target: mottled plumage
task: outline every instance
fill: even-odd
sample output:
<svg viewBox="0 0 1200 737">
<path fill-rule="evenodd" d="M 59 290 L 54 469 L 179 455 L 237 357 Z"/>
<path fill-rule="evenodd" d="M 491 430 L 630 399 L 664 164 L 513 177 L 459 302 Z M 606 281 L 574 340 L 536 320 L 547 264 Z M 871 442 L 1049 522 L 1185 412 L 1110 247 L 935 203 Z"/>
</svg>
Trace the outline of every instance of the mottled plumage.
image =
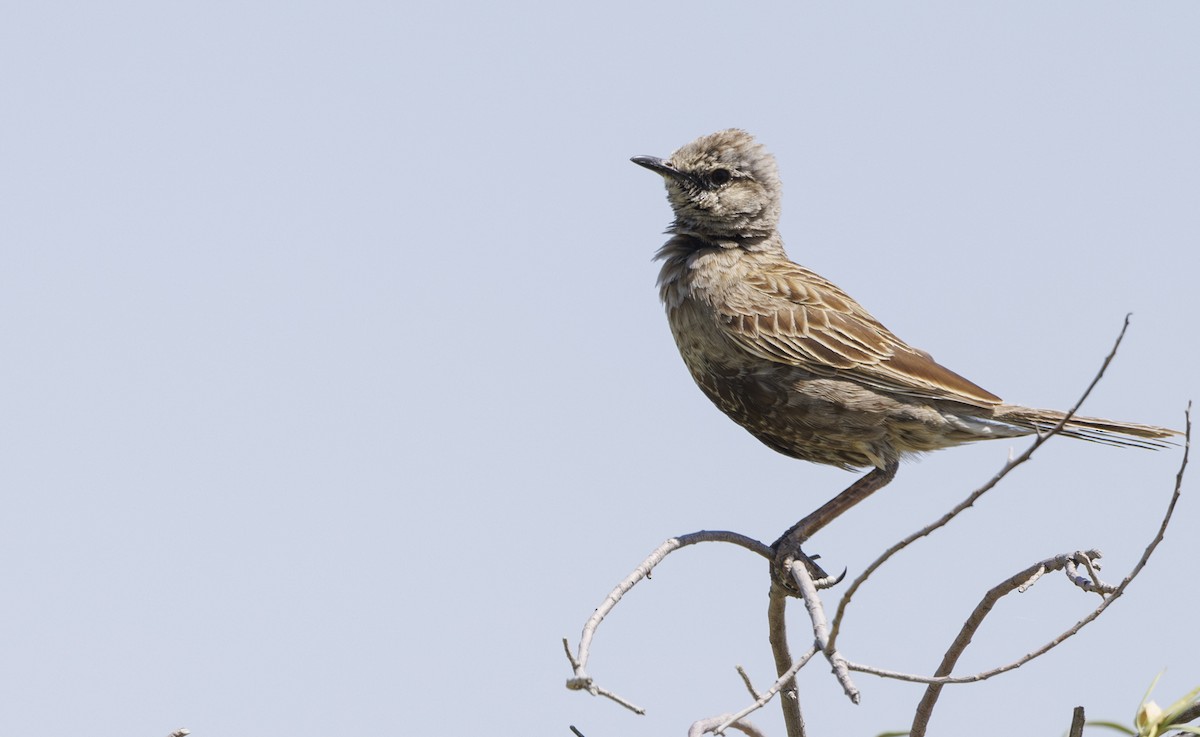
<svg viewBox="0 0 1200 737">
<path fill-rule="evenodd" d="M 1064 413 L 1005 404 L 1000 398 L 934 361 L 929 354 L 907 345 L 837 286 L 788 259 L 776 229 L 780 211 L 780 185 L 774 158 L 744 130 L 726 130 L 700 138 L 678 150 L 667 160 L 644 156 L 632 161 L 662 175 L 675 216 L 670 239 L 656 255 L 663 263 L 658 283 L 673 334 L 689 371 L 703 392 L 728 416 L 774 450 L 796 458 L 847 468 L 880 468 L 878 480 L 886 484 L 903 456 L 983 439 L 1014 437 L 1052 428 Z M 1076 416 L 1063 434 L 1110 444 L 1153 447 L 1176 431 L 1152 426 Z"/>
</svg>

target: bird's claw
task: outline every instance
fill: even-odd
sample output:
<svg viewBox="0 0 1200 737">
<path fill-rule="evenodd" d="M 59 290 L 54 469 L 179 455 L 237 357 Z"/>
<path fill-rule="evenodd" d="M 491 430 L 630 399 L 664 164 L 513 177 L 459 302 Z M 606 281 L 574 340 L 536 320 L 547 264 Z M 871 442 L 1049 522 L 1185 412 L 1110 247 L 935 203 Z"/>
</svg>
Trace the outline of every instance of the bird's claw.
<svg viewBox="0 0 1200 737">
<path fill-rule="evenodd" d="M 800 562 L 805 565 L 818 590 L 829 588 L 838 584 L 845 578 L 847 570 L 836 576 L 831 576 L 815 562 L 821 556 L 805 554 L 798 544 L 782 541 L 776 545 L 774 560 L 771 566 L 772 580 L 784 588 L 792 597 L 800 597 L 800 591 L 790 572 L 790 565 L 795 562 Z"/>
</svg>

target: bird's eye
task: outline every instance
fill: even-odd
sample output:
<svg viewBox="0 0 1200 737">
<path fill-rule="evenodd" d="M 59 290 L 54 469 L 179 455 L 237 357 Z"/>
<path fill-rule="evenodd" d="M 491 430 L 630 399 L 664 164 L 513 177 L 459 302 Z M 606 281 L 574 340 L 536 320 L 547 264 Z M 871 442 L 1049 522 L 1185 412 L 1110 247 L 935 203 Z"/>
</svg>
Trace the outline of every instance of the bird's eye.
<svg viewBox="0 0 1200 737">
<path fill-rule="evenodd" d="M 712 171 L 709 178 L 713 185 L 720 186 L 729 182 L 732 178 L 731 172 L 726 169 L 720 168 Z"/>
</svg>

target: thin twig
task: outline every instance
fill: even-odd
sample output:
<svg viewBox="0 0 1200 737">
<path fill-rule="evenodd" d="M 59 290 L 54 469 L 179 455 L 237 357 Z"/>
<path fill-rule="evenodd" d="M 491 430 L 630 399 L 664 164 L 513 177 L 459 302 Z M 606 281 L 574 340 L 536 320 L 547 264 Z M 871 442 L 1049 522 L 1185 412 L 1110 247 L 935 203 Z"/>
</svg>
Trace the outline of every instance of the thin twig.
<svg viewBox="0 0 1200 737">
<path fill-rule="evenodd" d="M 844 658 L 829 643 L 827 622 L 815 583 L 805 562 L 788 559 L 788 569 L 801 595 L 811 620 L 816 647 L 822 651 L 832 667 L 833 672 L 847 695 L 853 703 L 858 704 L 861 699 L 861 695 L 849 675 Z"/>
<path fill-rule="evenodd" d="M 700 531 L 668 539 L 659 546 L 620 583 L 613 589 L 584 625 L 577 653 L 572 653 L 567 639 L 563 638 L 563 645 L 575 676 L 565 682 L 568 689 L 586 691 L 594 696 L 606 697 L 639 714 L 645 714 L 644 710 L 622 697 L 597 685 L 586 669 L 591 643 L 596 630 L 607 615 L 636 584 L 649 576 L 652 570 L 668 555 L 678 549 L 702 542 L 723 542 L 738 545 L 771 560 L 773 556 L 771 548 L 758 540 L 730 531 Z"/>
<path fill-rule="evenodd" d="M 1099 551 L 1088 551 L 1084 553 L 1063 554 L 1034 564 L 996 585 L 985 594 L 967 619 L 947 650 L 934 676 L 939 677 L 949 676 L 957 662 L 988 614 L 999 600 L 1015 590 L 1021 591 L 1038 572 L 1061 570 L 1068 566 L 1075 557 L 1081 555 L 1097 556 Z M 915 712 L 909 737 L 924 737 L 934 708 L 941 693 L 944 684 L 935 683 L 928 686 Z"/>
<path fill-rule="evenodd" d="M 1039 567 L 1030 578 L 1017 588 L 1018 593 L 1023 593 L 1033 586 L 1047 571 L 1044 567 Z"/>
<path fill-rule="evenodd" d="M 1098 556 L 1090 556 L 1083 554 L 1082 556 L 1083 562 L 1088 571 L 1089 578 L 1093 583 L 1095 587 L 1095 591 L 1103 596 L 1105 594 L 1111 593 L 1111 588 L 1103 584 L 1099 576 L 1098 569 L 1100 568 Z"/>
<path fill-rule="evenodd" d="M 756 700 L 762 698 L 755 688 L 749 676 L 743 666 L 737 664 L 736 671 L 742 679 L 744 684 L 748 691 L 752 699 Z"/>
<path fill-rule="evenodd" d="M 1039 447 L 1063 430 L 1101 380 L 1116 354 L 1129 326 L 1130 318 L 1128 313 L 1111 350 L 1091 382 L 1074 405 L 1055 426 L 1045 433 L 1038 433 L 1029 447 L 1017 457 L 1011 459 L 990 480 L 937 520 L 891 546 L 870 564 L 863 571 L 851 584 L 840 599 L 832 625 L 830 637 L 831 646 L 835 646 L 848 604 L 856 592 L 875 571 L 894 555 L 915 541 L 929 535 L 952 520 L 963 511 L 970 507 L 984 494 L 993 488 L 1014 469 L 1027 461 Z"/>
<path fill-rule="evenodd" d="M 1104 601 L 1091 612 L 1051 641 L 1011 663 L 965 677 L 926 677 L 851 663 L 846 664 L 849 670 L 904 681 L 931 684 L 970 683 L 981 681 L 1015 669 L 1044 654 L 1075 634 L 1102 614 L 1104 610 L 1120 597 L 1145 566 L 1164 536 L 1182 492 L 1182 485 L 1189 459 L 1191 430 L 1190 401 L 1185 416 L 1184 452 L 1177 474 L 1173 493 L 1155 536 L 1130 572 Z"/>
<path fill-rule="evenodd" d="M 1099 594 L 1102 598 L 1114 591 L 1115 587 L 1105 583 L 1101 580 L 1098 574 L 1100 551 L 1094 550 L 1092 551 L 1078 551 L 1067 560 L 1064 572 L 1070 581 L 1075 585 L 1085 591 Z M 1087 576 L 1079 574 L 1078 565 L 1081 561 L 1088 572 Z"/>
<path fill-rule="evenodd" d="M 726 715 L 725 719 L 715 731 L 719 734 L 729 727 L 740 721 L 746 716 L 764 706 L 778 693 L 791 684 L 796 674 L 818 651 L 818 647 L 814 646 L 802 656 L 783 674 L 776 680 L 768 690 L 754 701 L 751 705 L 732 715 Z"/>
<path fill-rule="evenodd" d="M 743 720 L 736 720 L 730 719 L 731 715 L 727 714 L 700 720 L 692 724 L 688 732 L 688 737 L 699 737 L 706 733 L 712 732 L 718 734 L 723 734 L 724 730 L 728 728 L 736 729 L 751 737 L 765 737 L 765 733 L 752 724 Z"/>
<path fill-rule="evenodd" d="M 563 638 L 562 643 L 567 657 L 577 675 L 567 681 L 566 685 L 569 690 L 584 690 L 595 696 L 607 698 L 640 715 L 645 713 L 644 709 L 606 689 L 601 687 L 594 683 L 594 679 L 587 675 L 582 666 L 571 652 L 568 640 Z"/>
</svg>

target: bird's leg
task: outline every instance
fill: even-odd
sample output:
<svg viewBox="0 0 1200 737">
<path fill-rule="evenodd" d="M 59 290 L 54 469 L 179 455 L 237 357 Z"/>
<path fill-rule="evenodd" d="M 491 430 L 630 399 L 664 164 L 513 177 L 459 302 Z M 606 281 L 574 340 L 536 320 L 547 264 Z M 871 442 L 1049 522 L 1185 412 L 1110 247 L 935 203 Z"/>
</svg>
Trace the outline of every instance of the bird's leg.
<svg viewBox="0 0 1200 737">
<path fill-rule="evenodd" d="M 881 468 L 875 468 L 832 499 L 791 527 L 774 545 L 779 546 L 784 540 L 793 539 L 798 543 L 805 541 L 825 526 L 876 491 L 887 485 L 896 475 L 898 468 L 898 461 L 893 461 Z"/>
<path fill-rule="evenodd" d="M 888 484 L 894 477 L 898 469 L 898 461 L 892 461 L 883 467 L 874 469 L 825 504 L 796 523 L 771 545 L 776 554 L 772 569 L 775 579 L 790 591 L 795 588 L 783 564 L 788 557 L 803 561 L 815 578 L 824 579 L 828 576 L 801 550 L 802 544 L 818 531 L 870 495 Z"/>
</svg>

